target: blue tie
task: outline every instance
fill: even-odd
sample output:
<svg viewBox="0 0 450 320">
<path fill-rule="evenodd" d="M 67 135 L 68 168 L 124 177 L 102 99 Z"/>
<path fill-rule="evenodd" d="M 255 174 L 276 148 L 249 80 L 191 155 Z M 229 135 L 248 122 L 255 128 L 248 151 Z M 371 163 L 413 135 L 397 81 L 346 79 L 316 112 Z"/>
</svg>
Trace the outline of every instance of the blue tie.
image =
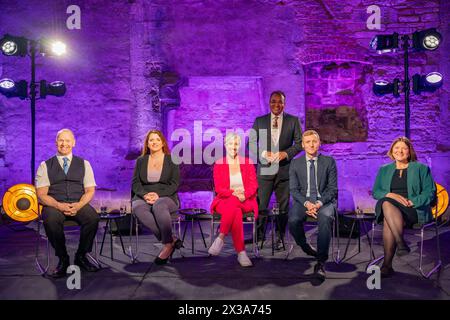
<svg viewBox="0 0 450 320">
<path fill-rule="evenodd" d="M 69 168 L 68 162 L 70 160 L 66 157 L 64 157 L 63 160 L 64 161 L 63 166 L 64 174 L 65 172 L 66 176 Z"/>
<path fill-rule="evenodd" d="M 317 189 L 316 182 L 315 171 L 314 160 L 308 160 L 310 163 L 310 179 L 309 183 L 310 187 L 310 202 L 315 203 L 317 200 Z"/>
</svg>

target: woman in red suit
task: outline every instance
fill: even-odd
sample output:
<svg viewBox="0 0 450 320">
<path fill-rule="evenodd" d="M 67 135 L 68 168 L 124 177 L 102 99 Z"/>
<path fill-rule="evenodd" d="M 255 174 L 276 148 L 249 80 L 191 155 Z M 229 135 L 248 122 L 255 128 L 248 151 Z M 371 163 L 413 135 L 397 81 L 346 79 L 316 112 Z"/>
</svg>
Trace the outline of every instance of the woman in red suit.
<svg viewBox="0 0 450 320">
<path fill-rule="evenodd" d="M 211 205 L 211 212 L 218 212 L 221 216 L 220 231 L 219 235 L 208 250 L 209 254 L 215 256 L 219 254 L 223 246 L 225 236 L 231 232 L 235 249 L 238 254 L 238 261 L 242 267 L 249 267 L 253 264 L 245 252 L 243 221 L 243 213 L 253 211 L 256 219 L 258 212 L 258 206 L 256 198 L 258 185 L 254 166 L 250 158 L 240 157 L 238 153 L 241 141 L 240 136 L 234 133 L 228 133 L 225 139 L 225 145 L 227 154 L 225 158 L 216 161 L 213 172 L 216 196 Z"/>
</svg>

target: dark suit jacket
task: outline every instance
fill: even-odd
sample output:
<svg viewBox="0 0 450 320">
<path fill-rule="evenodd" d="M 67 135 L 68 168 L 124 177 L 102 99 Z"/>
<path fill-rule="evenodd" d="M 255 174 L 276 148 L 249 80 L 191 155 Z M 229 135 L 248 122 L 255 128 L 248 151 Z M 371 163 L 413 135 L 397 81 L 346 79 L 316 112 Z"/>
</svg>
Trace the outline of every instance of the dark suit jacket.
<svg viewBox="0 0 450 320">
<path fill-rule="evenodd" d="M 408 197 L 413 203 L 418 215 L 418 222 L 422 224 L 432 220 L 431 204 L 435 197 L 436 191 L 436 187 L 429 167 L 419 162 L 410 162 L 408 166 L 407 181 Z M 387 193 L 391 192 L 391 183 L 396 167 L 395 162 L 394 162 L 381 166 L 378 172 L 372 193 L 375 199 L 379 200 L 386 196 Z M 381 207 L 376 210 L 377 218 L 381 213 Z"/>
<path fill-rule="evenodd" d="M 321 197 L 318 199 L 325 205 L 331 202 L 336 203 L 338 193 L 337 180 L 337 175 L 336 162 L 332 157 L 319 154 L 317 162 L 317 178 L 318 190 Z M 308 185 L 307 177 L 306 156 L 302 154 L 302 156 L 292 161 L 289 170 L 289 176 L 290 192 L 294 200 L 303 205 L 307 199 L 306 197 Z"/>
<path fill-rule="evenodd" d="M 143 199 L 144 195 L 149 192 L 153 192 L 157 193 L 159 197 L 170 197 L 177 204 L 179 204 L 177 190 L 180 183 L 180 173 L 179 166 L 173 163 L 170 155 L 165 155 L 160 180 L 157 182 L 149 182 L 147 179 L 147 171 L 149 158 L 149 154 L 147 154 L 139 157 L 136 161 L 132 182 L 132 200 L 139 199 Z"/>
<path fill-rule="evenodd" d="M 298 118 L 284 112 L 282 126 L 278 146 L 272 145 L 271 134 L 271 124 L 270 122 L 271 114 L 269 114 L 256 118 L 252 128 L 253 129 L 249 136 L 249 148 L 254 157 L 258 159 L 258 169 L 257 171 L 258 177 L 269 180 L 274 179 L 276 174 L 265 175 L 261 173 L 261 169 L 270 167 L 265 160 L 260 158 L 263 151 L 284 151 L 288 154 L 288 158 L 279 163 L 279 167 L 278 174 L 282 180 L 287 180 L 289 177 L 289 165 L 292 159 L 302 150 L 301 141 L 302 133 Z M 267 130 L 267 137 L 263 136 L 260 130 Z M 265 138 L 265 141 L 261 141 Z"/>
</svg>

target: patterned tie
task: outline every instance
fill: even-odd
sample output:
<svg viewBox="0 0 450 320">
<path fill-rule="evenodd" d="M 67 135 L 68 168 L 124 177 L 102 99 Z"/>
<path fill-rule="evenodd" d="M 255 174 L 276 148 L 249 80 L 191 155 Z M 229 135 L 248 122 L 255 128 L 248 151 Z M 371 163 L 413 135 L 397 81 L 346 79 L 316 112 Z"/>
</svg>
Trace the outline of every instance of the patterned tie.
<svg viewBox="0 0 450 320">
<path fill-rule="evenodd" d="M 64 157 L 63 160 L 64 161 L 63 165 L 63 169 L 66 175 L 67 175 L 67 174 L 69 167 L 68 163 L 69 159 L 66 157 Z"/>
<path fill-rule="evenodd" d="M 317 189 L 316 182 L 315 171 L 314 160 L 308 160 L 310 163 L 310 179 L 309 183 L 310 187 L 310 202 L 315 203 L 317 200 Z"/>
<path fill-rule="evenodd" d="M 274 119 L 273 123 L 273 127 L 274 129 L 278 129 L 278 121 L 279 117 L 277 116 L 275 116 Z"/>
</svg>

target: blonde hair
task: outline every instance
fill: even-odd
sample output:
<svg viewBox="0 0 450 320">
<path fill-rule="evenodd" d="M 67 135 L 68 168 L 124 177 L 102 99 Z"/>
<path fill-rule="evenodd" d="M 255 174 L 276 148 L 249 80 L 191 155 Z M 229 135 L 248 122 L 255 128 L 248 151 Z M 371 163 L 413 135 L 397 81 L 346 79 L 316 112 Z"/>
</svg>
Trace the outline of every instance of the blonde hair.
<svg viewBox="0 0 450 320">
<path fill-rule="evenodd" d="M 312 135 L 315 135 L 318 139 L 320 142 L 320 137 L 317 131 L 313 130 L 306 130 L 302 135 L 302 141 L 304 137 Z"/>
<path fill-rule="evenodd" d="M 240 146 L 241 144 L 241 139 L 240 135 L 236 134 L 238 133 L 232 132 L 228 132 L 226 135 L 225 140 L 224 138 L 225 145 L 229 143 L 232 140 L 237 139 Z"/>
<path fill-rule="evenodd" d="M 59 141 L 58 140 L 59 135 L 63 133 L 63 132 L 67 132 L 72 135 L 74 141 L 75 141 L 75 137 L 73 131 L 67 128 L 64 128 L 62 129 L 57 132 L 55 141 Z"/>
</svg>

